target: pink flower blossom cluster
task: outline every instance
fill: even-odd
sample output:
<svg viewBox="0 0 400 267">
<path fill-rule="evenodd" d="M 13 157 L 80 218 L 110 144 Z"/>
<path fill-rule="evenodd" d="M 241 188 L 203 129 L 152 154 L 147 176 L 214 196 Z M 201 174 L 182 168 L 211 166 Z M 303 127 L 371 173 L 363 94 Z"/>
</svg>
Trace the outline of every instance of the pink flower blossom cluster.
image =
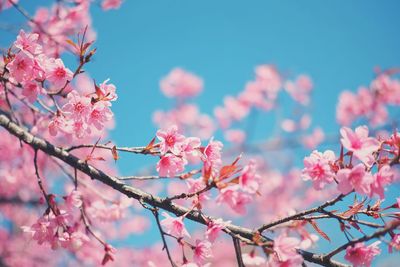
<svg viewBox="0 0 400 267">
<path fill-rule="evenodd" d="M 367 246 L 363 243 L 358 243 L 353 246 L 349 246 L 346 250 L 345 259 L 353 264 L 354 267 L 370 267 L 372 262 L 373 258 L 381 253 L 381 251 L 378 246 L 381 242 L 377 241 Z"/>
<path fill-rule="evenodd" d="M 385 164 L 379 166 L 378 170 L 374 175 L 369 168 L 375 162 L 374 153 L 377 153 L 381 147 L 381 142 L 374 138 L 368 136 L 368 128 L 365 126 L 359 126 L 354 131 L 346 127 L 342 127 L 341 131 L 341 142 L 343 146 L 351 154 L 353 162 L 357 159 L 360 163 L 356 164 L 354 163 L 348 166 L 340 168 L 338 161 L 335 156 L 333 151 L 328 150 L 323 153 L 314 150 L 312 154 L 304 159 L 304 163 L 303 176 L 305 180 L 312 180 L 315 189 L 320 190 L 326 185 L 336 181 L 338 190 L 343 194 L 347 194 L 353 190 L 362 195 L 367 195 L 371 197 L 375 195 L 382 199 L 384 198 L 384 192 L 386 187 L 394 182 L 394 172 L 389 165 Z M 389 140 L 388 144 L 394 143 Z"/>
<path fill-rule="evenodd" d="M 96 90 L 94 93 L 86 95 L 82 95 L 76 91 L 71 91 L 67 96 L 67 102 L 59 111 L 50 123 L 49 126 L 50 135 L 56 136 L 60 132 L 69 135 L 73 135 L 78 138 L 83 138 L 97 132 L 101 132 L 108 122 L 112 122 L 113 114 L 110 108 L 112 104 L 111 101 L 114 101 L 117 97 L 115 93 L 115 86 L 112 84 L 107 84 L 108 80 L 106 80 L 99 86 L 95 85 Z"/>
<path fill-rule="evenodd" d="M 173 97 L 178 99 L 183 98 L 193 97 L 197 95 L 202 91 L 203 83 L 201 79 L 195 75 L 180 68 L 175 68 L 160 82 L 160 86 L 163 93 L 168 97 Z"/>
<path fill-rule="evenodd" d="M 269 258 L 268 266 L 281 267 L 296 267 L 301 265 L 303 261 L 303 257 L 297 253 L 297 249 L 300 248 L 300 242 L 297 238 L 291 237 L 286 236 L 284 233 L 275 238 L 274 242 L 273 249 L 275 253 Z"/>
<path fill-rule="evenodd" d="M 388 118 L 388 106 L 393 105 L 398 106 L 400 103 L 400 81 L 387 73 L 381 73 L 372 81 L 369 87 L 359 87 L 357 94 L 350 91 L 345 91 L 340 95 L 336 115 L 337 120 L 341 125 L 348 126 L 350 125 L 355 121 L 362 118 L 366 118 L 372 126 L 382 125 Z"/>
<path fill-rule="evenodd" d="M 39 34 L 33 33 L 25 33 L 22 29 L 14 43 L 15 48 L 19 50 L 6 65 L 6 67 L 9 72 L 9 80 L 17 87 L 22 87 L 22 94 L 31 103 L 35 102 L 39 94 L 44 94 L 43 84 L 46 81 L 50 83 L 50 88 L 60 89 L 64 87 L 68 82 L 72 80 L 73 74 L 69 69 L 65 67 L 61 59 L 49 57 L 43 54 L 43 48 L 38 42 Z"/>
</svg>

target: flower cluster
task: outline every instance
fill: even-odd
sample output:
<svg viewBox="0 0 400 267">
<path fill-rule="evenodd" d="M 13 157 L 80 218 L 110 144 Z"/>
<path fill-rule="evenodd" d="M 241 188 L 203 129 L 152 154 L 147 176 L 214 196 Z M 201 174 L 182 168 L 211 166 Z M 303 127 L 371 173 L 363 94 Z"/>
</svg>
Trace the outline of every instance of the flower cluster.
<svg viewBox="0 0 400 267">
<path fill-rule="evenodd" d="M 384 142 L 380 142 L 376 139 L 368 136 L 368 128 L 365 126 L 359 126 L 354 131 L 344 126 L 340 131 L 342 136 L 341 141 L 343 147 L 347 149 L 352 161 L 348 166 L 343 166 L 343 158 L 337 159 L 332 151 L 328 150 L 323 153 L 315 151 L 308 157 L 304 158 L 303 178 L 313 180 L 314 189 L 321 190 L 325 185 L 336 181 L 338 190 L 343 194 L 348 194 L 353 190 L 362 195 L 372 196 L 376 195 L 383 199 L 385 187 L 394 182 L 394 172 L 390 166 L 385 161 L 379 164 L 377 173 L 373 174 L 371 171 L 372 166 L 377 162 L 376 156 L 380 153 L 381 144 L 386 143 L 390 144 L 390 140 Z M 396 146 L 392 146 L 392 149 L 397 150 Z M 359 160 L 357 165 L 355 160 Z"/>
<path fill-rule="evenodd" d="M 382 125 L 388 118 L 388 105 L 394 105 L 398 106 L 400 103 L 400 81 L 392 77 L 391 73 L 384 72 L 377 75 L 377 77 L 371 83 L 369 87 L 360 87 L 358 90 L 357 95 L 349 91 L 344 91 L 340 96 L 336 116 L 338 122 L 342 125 L 348 126 L 353 122 L 361 118 L 366 118 L 372 126 Z"/>
<path fill-rule="evenodd" d="M 112 100 L 113 101 L 118 97 L 115 93 L 115 86 L 112 84 L 107 84 L 108 80 L 99 85 L 101 86 L 94 85 L 94 93 L 86 95 L 82 95 L 76 91 L 69 92 L 67 96 L 67 102 L 57 113 L 49 125 L 49 130 L 51 135 L 56 136 L 59 131 L 63 132 L 65 134 L 74 135 L 78 138 L 82 138 L 91 134 L 102 131 L 105 126 L 112 120 L 113 114 L 110 109 Z"/>
</svg>

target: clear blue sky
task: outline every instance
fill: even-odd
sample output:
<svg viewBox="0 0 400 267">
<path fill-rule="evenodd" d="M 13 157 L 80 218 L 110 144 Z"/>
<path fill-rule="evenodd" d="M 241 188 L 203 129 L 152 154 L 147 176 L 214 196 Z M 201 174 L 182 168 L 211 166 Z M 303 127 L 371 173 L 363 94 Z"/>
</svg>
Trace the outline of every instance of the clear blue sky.
<svg viewBox="0 0 400 267">
<path fill-rule="evenodd" d="M 334 132 L 337 128 L 335 121 L 335 108 L 339 92 L 344 89 L 355 89 L 362 84 L 367 85 L 373 76 L 373 67 L 378 66 L 384 68 L 400 66 L 400 1 L 344 1 L 286 1 L 278 0 L 274 1 L 256 0 L 251 1 L 227 0 L 161 0 L 126 0 L 120 10 L 105 13 L 98 8 L 93 8 L 94 26 L 98 34 L 96 45 L 98 49 L 94 62 L 88 66 L 89 73 L 98 81 L 108 78 L 117 86 L 119 97 L 113 108 L 116 118 L 116 129 L 111 136 L 120 145 L 142 145 L 148 142 L 155 130 L 150 114 L 157 108 L 168 109 L 173 104 L 164 98 L 158 88 L 159 79 L 176 66 L 183 67 L 201 76 L 205 82 L 205 89 L 198 102 L 204 111 L 211 112 L 215 105 L 221 104 L 223 95 L 238 93 L 247 81 L 253 78 L 253 66 L 266 63 L 276 64 L 280 69 L 294 74 L 307 73 L 313 78 L 315 85 L 312 110 L 315 123 L 324 126 L 327 132 Z M 133 168 L 147 161 L 142 158 L 124 157 L 119 164 L 123 173 L 132 174 Z M 22 17 L 14 11 L 0 14 L 0 22 L 23 21 Z M 32 12 L 34 5 L 50 1 L 20 1 Z M 0 32 L 0 44 L 4 45 L 11 40 L 11 34 Z"/>
</svg>

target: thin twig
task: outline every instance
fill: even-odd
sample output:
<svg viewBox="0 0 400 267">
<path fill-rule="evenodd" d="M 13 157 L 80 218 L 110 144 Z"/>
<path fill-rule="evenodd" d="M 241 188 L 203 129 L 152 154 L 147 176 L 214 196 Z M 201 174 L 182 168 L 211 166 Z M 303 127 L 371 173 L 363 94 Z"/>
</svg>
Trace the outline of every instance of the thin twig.
<svg viewBox="0 0 400 267">
<path fill-rule="evenodd" d="M 363 242 L 376 238 L 386 235 L 389 232 L 395 229 L 400 226 L 400 220 L 394 220 L 390 222 L 389 222 L 385 228 L 377 231 L 370 235 L 365 236 L 358 239 L 352 240 L 345 244 L 332 251 L 323 257 L 326 259 L 329 260 L 334 256 L 344 250 L 348 247 L 355 245 L 356 243 Z"/>
<path fill-rule="evenodd" d="M 244 263 L 243 262 L 241 249 L 239 240 L 234 237 L 232 237 L 233 242 L 236 256 L 237 261 L 238 265 L 238 267 L 245 267 Z"/>
</svg>

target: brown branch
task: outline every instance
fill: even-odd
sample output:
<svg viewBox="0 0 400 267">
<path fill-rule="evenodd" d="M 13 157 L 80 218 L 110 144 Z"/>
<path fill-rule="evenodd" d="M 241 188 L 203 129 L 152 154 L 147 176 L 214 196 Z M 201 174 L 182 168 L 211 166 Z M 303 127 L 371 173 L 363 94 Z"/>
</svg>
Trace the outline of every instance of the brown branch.
<svg viewBox="0 0 400 267">
<path fill-rule="evenodd" d="M 329 260 L 334 256 L 344 250 L 348 247 L 355 245 L 356 243 L 368 241 L 372 239 L 380 237 L 385 235 L 389 232 L 395 229 L 400 226 L 400 220 L 394 220 L 390 222 L 389 222 L 385 228 L 377 231 L 370 235 L 365 236 L 358 239 L 352 240 L 345 244 L 341 246 L 324 256 L 325 259 Z"/>
<path fill-rule="evenodd" d="M 174 262 L 172 258 L 165 238 L 165 233 L 162 228 L 159 218 L 159 214 L 157 209 L 156 208 L 152 208 L 151 211 L 155 217 L 158 228 L 159 229 L 163 244 L 163 250 L 165 249 L 169 260 L 172 267 L 176 267 L 177 266 Z"/>
<path fill-rule="evenodd" d="M 190 177 L 201 172 L 201 170 L 193 170 L 188 172 L 179 174 L 172 177 L 160 176 L 155 175 L 139 176 L 119 176 L 115 178 L 118 178 L 120 180 L 150 180 L 167 179 L 176 178 L 181 179 L 185 179 Z"/>
<path fill-rule="evenodd" d="M 34 199 L 28 200 L 24 200 L 18 197 L 4 198 L 6 197 L 0 197 L 0 204 L 12 204 L 25 205 L 29 205 L 36 206 L 41 204 L 39 200 Z"/>
<path fill-rule="evenodd" d="M 239 240 L 234 237 L 232 237 L 233 242 L 236 256 L 237 261 L 238 265 L 238 267 L 245 267 L 244 263 L 243 262 L 241 249 Z"/>
<path fill-rule="evenodd" d="M 317 207 L 300 212 L 295 214 L 275 221 L 267 224 L 262 225 L 257 231 L 261 233 L 265 230 L 267 229 L 283 223 L 291 221 L 296 219 L 313 213 L 320 212 L 325 208 L 333 205 L 342 200 L 347 194 L 346 195 L 340 194 L 340 195 L 333 199 L 329 201 L 328 201 L 321 205 Z"/>
<path fill-rule="evenodd" d="M 4 128 L 11 134 L 15 136 L 36 150 L 40 150 L 49 156 L 57 158 L 63 161 L 67 164 L 90 176 L 92 179 L 97 180 L 109 186 L 127 196 L 143 202 L 155 207 L 163 209 L 179 216 L 186 214 L 187 219 L 206 225 L 208 220 L 216 220 L 212 217 L 206 216 L 195 210 L 190 211 L 186 208 L 171 202 L 165 201 L 165 199 L 153 195 L 131 186 L 127 185 L 116 178 L 108 175 L 92 166 L 86 162 L 70 154 L 62 148 L 57 147 L 50 143 L 38 137 L 33 135 L 26 130 L 10 120 L 6 113 L 0 110 L 0 125 Z M 338 267 L 343 267 L 347 265 L 331 260 L 324 260 L 323 255 L 305 251 L 299 249 L 299 252 L 306 261 L 316 263 L 323 266 Z M 232 233 L 237 234 L 244 238 L 251 240 L 259 232 L 232 224 L 229 224 L 225 227 Z M 263 237 L 261 242 L 267 242 L 273 240 Z M 327 207 L 330 203 L 339 201 L 339 199 L 324 203 Z"/>
<path fill-rule="evenodd" d="M 160 153 L 156 151 L 147 150 L 146 147 L 116 147 L 116 149 L 117 151 L 126 152 L 137 154 L 152 154 L 157 155 Z M 84 148 L 92 148 L 94 147 L 102 149 L 112 150 L 113 148 L 113 146 L 109 146 L 106 144 L 83 144 L 81 145 L 73 146 L 64 149 L 65 151 L 70 152 L 77 149 Z"/>
</svg>

